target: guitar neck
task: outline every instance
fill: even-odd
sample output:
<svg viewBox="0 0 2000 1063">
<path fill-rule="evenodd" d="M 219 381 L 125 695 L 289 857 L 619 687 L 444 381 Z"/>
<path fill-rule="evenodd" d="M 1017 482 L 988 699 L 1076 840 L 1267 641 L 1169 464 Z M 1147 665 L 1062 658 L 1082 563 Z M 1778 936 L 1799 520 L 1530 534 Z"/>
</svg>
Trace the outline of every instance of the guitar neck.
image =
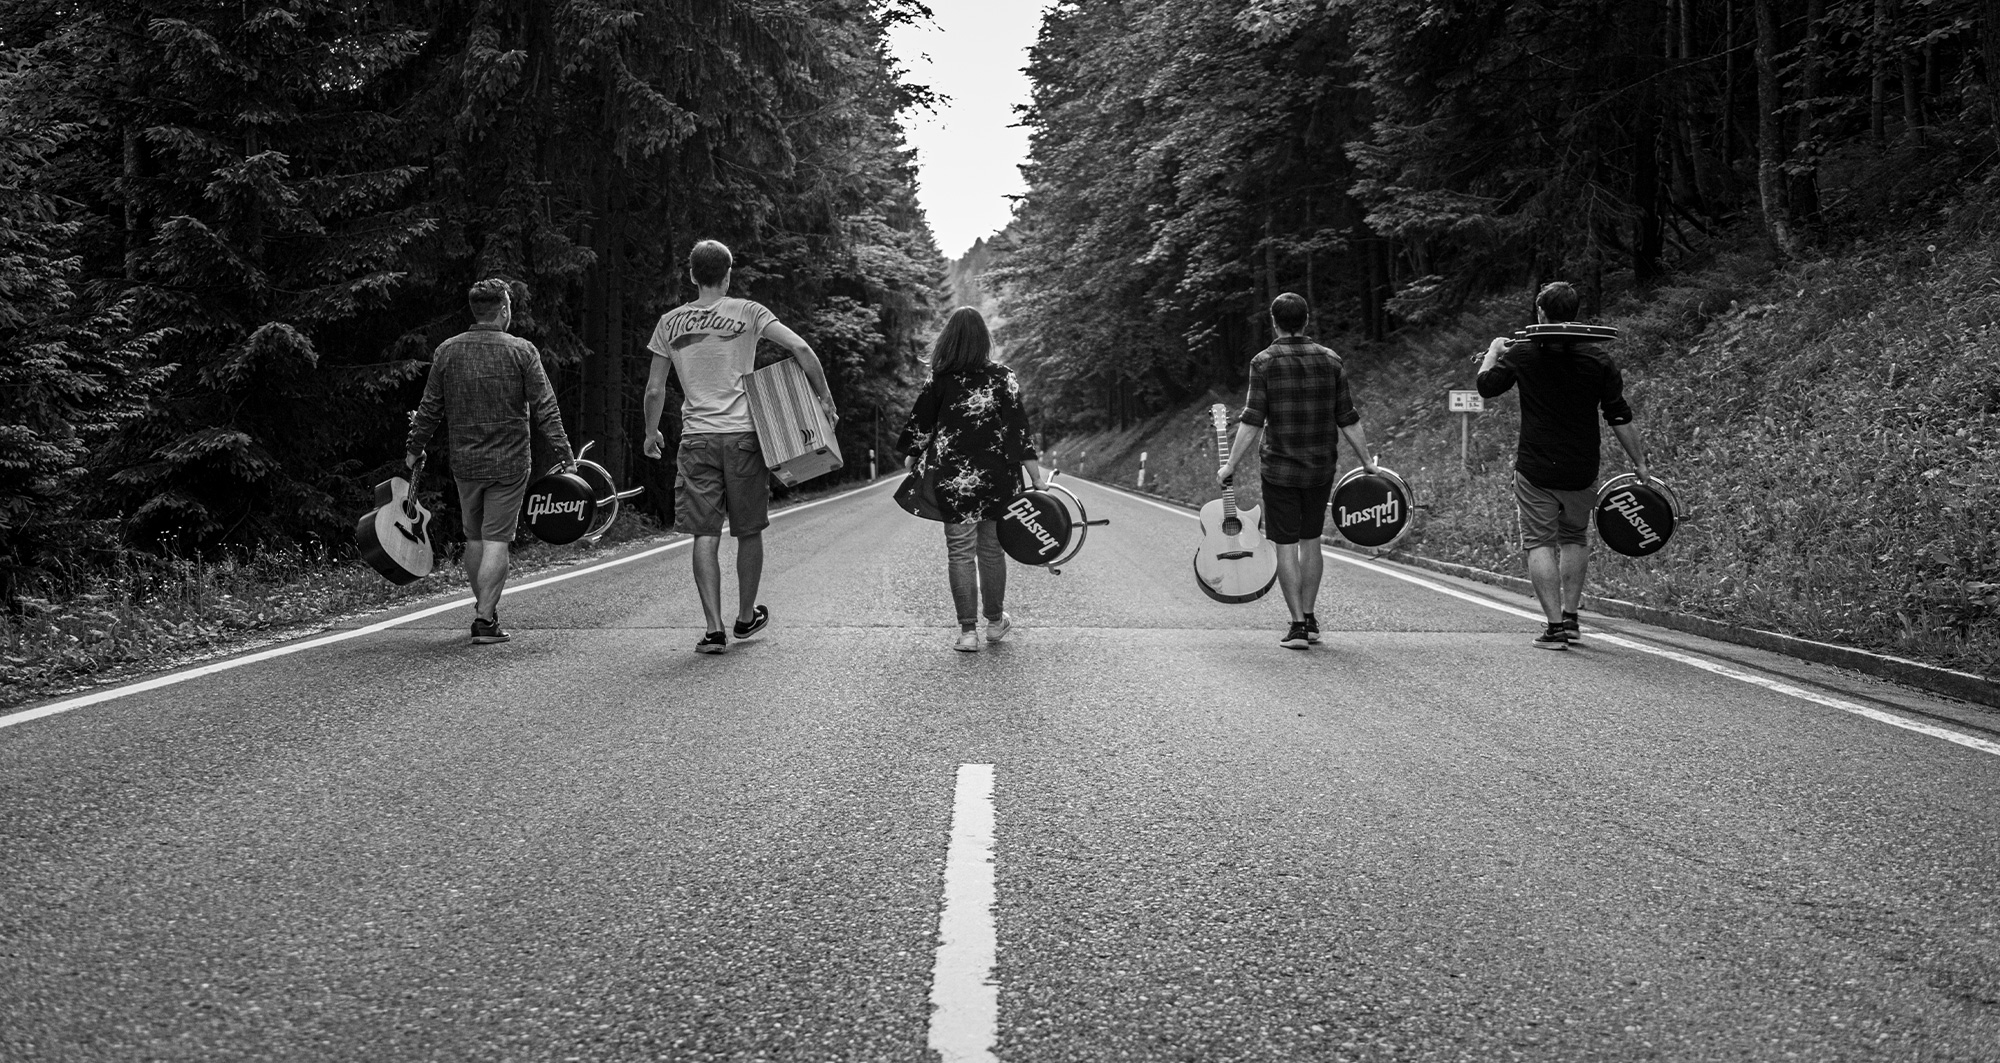
<svg viewBox="0 0 2000 1063">
<path fill-rule="evenodd" d="M 420 455 L 418 461 L 410 470 L 408 493 L 402 501 L 402 508 L 407 519 L 415 520 L 418 514 L 417 491 L 417 483 L 427 459 L 427 455 Z"/>
<path fill-rule="evenodd" d="M 1226 465 L 1229 461 L 1231 449 L 1228 438 L 1226 421 L 1218 421 L 1216 428 L 1217 444 L 1220 464 Z M 1224 484 L 1223 489 L 1224 515 L 1225 522 L 1237 520 L 1233 484 Z"/>
</svg>

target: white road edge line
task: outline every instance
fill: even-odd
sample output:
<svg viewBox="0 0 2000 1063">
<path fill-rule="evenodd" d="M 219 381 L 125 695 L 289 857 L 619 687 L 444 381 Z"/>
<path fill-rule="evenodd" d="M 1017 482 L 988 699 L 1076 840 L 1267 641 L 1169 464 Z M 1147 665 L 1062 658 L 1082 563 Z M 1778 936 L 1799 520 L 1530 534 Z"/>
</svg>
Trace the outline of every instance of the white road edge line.
<svg viewBox="0 0 2000 1063">
<path fill-rule="evenodd" d="M 1594 641 L 1610 643 L 1677 662 L 1792 697 L 2000 757 L 2000 743 L 1906 717 L 1741 670 L 1714 661 L 1612 635 L 1593 633 L 1590 637 Z M 1322 554 L 1353 566 L 1391 577 L 1509 615 L 1537 622 L 1546 620 L 1543 615 L 1493 601 L 1349 555 L 1332 546 L 1322 546 Z M 1172 513 L 1198 520 L 1200 515 L 1094 481 L 1084 482 Z"/>
<path fill-rule="evenodd" d="M 944 1063 L 997 1063 L 993 1048 L 997 1034 L 998 990 L 993 973 L 998 950 L 993 911 L 996 896 L 993 857 L 995 815 L 992 800 L 994 765 L 969 763 L 958 765 L 939 926 L 939 937 L 930 996 L 933 1007 L 927 1046 L 938 1053 Z"/>
<path fill-rule="evenodd" d="M 277 646 L 266 650 L 83 695 L 0 717 L 0 729 L 132 695 L 172 686 L 198 678 L 373 634 L 471 604 L 473 600 L 469 595 L 363 627 Z M 516 594 L 628 564 L 692 543 L 691 537 L 607 561 L 564 571 L 508 588 L 508 594 Z M 774 519 L 848 497 L 881 486 L 879 478 L 870 485 L 772 512 Z"/>
</svg>

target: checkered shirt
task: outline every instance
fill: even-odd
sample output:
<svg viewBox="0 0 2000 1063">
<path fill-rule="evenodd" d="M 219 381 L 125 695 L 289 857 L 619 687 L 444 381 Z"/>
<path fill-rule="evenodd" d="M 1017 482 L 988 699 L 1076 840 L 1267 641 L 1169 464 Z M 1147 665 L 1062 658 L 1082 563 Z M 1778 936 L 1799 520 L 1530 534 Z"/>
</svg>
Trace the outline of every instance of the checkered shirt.
<svg viewBox="0 0 2000 1063">
<path fill-rule="evenodd" d="M 475 324 L 471 330 L 448 339 L 436 349 L 422 400 L 411 422 L 407 451 L 416 454 L 428 446 L 441 420 L 447 425 L 453 475 L 460 480 L 510 480 L 532 473 L 531 428 L 553 445 L 558 456 L 566 462 L 572 456 L 554 393 L 535 345 L 492 324 Z"/>
<path fill-rule="evenodd" d="M 1243 423 L 1264 428 L 1261 450 L 1262 480 L 1278 486 L 1309 487 L 1333 481 L 1336 466 L 1338 430 L 1361 420 L 1351 401 L 1340 355 L 1302 337 L 1280 337 L 1250 361 L 1249 386 L 1241 418 Z"/>
</svg>

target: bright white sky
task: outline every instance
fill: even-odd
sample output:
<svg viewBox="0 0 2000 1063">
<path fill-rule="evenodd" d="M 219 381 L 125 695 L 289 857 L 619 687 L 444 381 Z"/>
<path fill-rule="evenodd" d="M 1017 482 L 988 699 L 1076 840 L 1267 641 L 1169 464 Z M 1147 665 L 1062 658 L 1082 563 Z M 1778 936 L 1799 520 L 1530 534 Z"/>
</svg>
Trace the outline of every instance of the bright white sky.
<svg viewBox="0 0 2000 1063">
<path fill-rule="evenodd" d="M 1037 0 L 925 0 L 935 16 L 933 21 L 894 29 L 889 47 L 908 73 L 907 79 L 950 97 L 936 112 L 915 111 L 904 115 L 908 143 L 918 151 L 919 197 L 941 252 L 952 259 L 963 255 L 976 240 L 992 235 L 1009 223 L 1012 207 L 1006 196 L 1026 191 L 1018 167 L 1027 158 L 1027 130 L 1016 127 L 1012 105 L 1028 102 L 1027 50 L 1036 39 L 1044 3 Z"/>
</svg>

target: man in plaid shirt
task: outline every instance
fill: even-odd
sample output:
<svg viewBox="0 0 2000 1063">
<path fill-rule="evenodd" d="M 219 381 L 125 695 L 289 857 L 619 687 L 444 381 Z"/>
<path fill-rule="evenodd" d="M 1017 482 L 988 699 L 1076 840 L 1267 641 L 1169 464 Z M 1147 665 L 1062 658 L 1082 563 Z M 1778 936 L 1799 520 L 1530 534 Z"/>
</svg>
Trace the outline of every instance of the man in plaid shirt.
<svg viewBox="0 0 2000 1063">
<path fill-rule="evenodd" d="M 511 637 L 498 623 L 497 607 L 506 580 L 519 512 L 532 473 L 531 430 L 541 432 L 561 457 L 563 469 L 572 467 L 574 460 L 552 388 L 535 345 L 506 331 L 512 323 L 510 285 L 503 279 L 491 278 L 477 282 L 468 293 L 469 308 L 477 321 L 470 330 L 447 339 L 435 351 L 422 400 L 411 421 L 406 460 L 413 468 L 443 419 L 447 424 L 453 472 L 458 486 L 466 544 L 463 562 L 476 600 L 471 635 L 475 643 L 505 642 Z"/>
<path fill-rule="evenodd" d="M 1302 650 L 1321 639 L 1314 608 L 1325 565 L 1320 543 L 1335 475 L 1338 437 L 1344 435 L 1369 473 L 1377 472 L 1347 386 L 1340 356 L 1303 336 L 1310 312 L 1306 299 L 1289 291 L 1274 299 L 1270 312 L 1276 339 L 1250 362 L 1249 387 L 1230 459 L 1216 473 L 1219 485 L 1229 482 L 1239 461 L 1261 443 L 1264 533 L 1276 550 L 1278 582 L 1292 617 L 1281 646 Z"/>
</svg>

